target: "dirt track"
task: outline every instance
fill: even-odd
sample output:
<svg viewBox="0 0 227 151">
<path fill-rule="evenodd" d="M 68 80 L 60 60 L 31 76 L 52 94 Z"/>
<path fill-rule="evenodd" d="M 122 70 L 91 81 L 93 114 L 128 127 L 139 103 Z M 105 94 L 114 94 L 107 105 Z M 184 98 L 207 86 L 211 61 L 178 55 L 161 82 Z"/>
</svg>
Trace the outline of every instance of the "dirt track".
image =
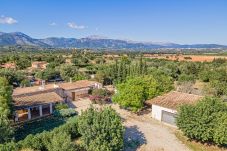
<svg viewBox="0 0 227 151">
<path fill-rule="evenodd" d="M 175 128 L 172 128 L 162 124 L 162 123 L 158 122 L 150 117 L 150 113 L 143 115 L 138 116 L 118 107 L 118 105 L 110 105 L 119 113 L 123 120 L 126 128 L 125 138 L 126 146 L 126 151 L 190 151 L 187 147 L 178 140 L 174 134 Z M 84 99 L 84 100 L 73 102 L 74 107 L 78 107 L 76 109 L 79 113 L 87 108 L 90 107 L 91 102 L 87 99 Z M 101 107 L 96 105 L 95 105 L 95 107 Z M 136 144 L 138 145 L 133 145 Z"/>
</svg>

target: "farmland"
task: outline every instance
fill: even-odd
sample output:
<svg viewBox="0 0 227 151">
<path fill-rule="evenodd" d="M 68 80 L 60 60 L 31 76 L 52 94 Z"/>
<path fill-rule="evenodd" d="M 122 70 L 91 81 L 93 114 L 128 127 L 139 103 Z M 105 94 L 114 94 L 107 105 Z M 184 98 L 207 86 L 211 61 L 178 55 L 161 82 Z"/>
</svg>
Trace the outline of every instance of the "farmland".
<svg viewBox="0 0 227 151">
<path fill-rule="evenodd" d="M 163 59 L 175 61 L 182 61 L 199 62 L 211 62 L 215 59 L 227 59 L 227 56 L 215 55 L 217 54 L 208 55 L 204 54 L 200 55 L 192 55 L 176 54 L 144 54 L 145 59 L 146 58 L 159 59 Z"/>
</svg>

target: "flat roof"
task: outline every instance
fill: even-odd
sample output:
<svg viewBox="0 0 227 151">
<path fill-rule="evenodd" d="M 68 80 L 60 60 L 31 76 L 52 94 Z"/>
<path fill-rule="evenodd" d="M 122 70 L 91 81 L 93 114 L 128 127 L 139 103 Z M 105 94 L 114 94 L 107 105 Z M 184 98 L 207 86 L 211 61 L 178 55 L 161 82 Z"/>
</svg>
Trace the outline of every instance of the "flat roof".
<svg viewBox="0 0 227 151">
<path fill-rule="evenodd" d="M 191 94 L 176 91 L 172 91 L 170 92 L 165 94 L 161 96 L 159 96 L 153 99 L 146 101 L 145 103 L 149 105 L 156 105 L 167 108 L 176 110 L 178 107 L 184 104 L 193 104 L 195 103 L 202 98 L 204 97 L 202 96 Z"/>
</svg>

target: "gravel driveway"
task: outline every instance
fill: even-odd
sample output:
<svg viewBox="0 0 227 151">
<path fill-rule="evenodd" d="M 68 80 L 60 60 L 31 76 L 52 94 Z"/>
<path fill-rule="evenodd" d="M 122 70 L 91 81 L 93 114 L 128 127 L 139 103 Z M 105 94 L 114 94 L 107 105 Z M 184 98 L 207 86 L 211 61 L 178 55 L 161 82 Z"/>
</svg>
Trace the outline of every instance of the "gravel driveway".
<svg viewBox="0 0 227 151">
<path fill-rule="evenodd" d="M 118 106 L 114 105 L 113 104 L 113 108 L 121 115 L 124 120 L 124 124 L 126 128 L 125 138 L 127 143 L 128 141 L 129 143 L 128 148 L 126 143 L 126 151 L 179 151 L 190 151 L 188 148 L 177 139 L 174 133 L 176 128 L 172 128 L 165 125 L 157 121 L 152 119 L 149 114 L 143 115 L 138 116 L 119 108 Z M 135 147 L 134 144 L 140 145 L 138 146 L 140 147 Z"/>
<path fill-rule="evenodd" d="M 150 113 L 143 115 L 138 116 L 118 107 L 118 105 L 113 105 L 112 103 L 111 107 L 113 108 L 119 113 L 123 120 L 126 128 L 125 137 L 125 141 L 126 147 L 125 151 L 190 151 L 188 148 L 177 139 L 174 133 L 176 128 L 172 128 L 165 125 L 155 120 L 150 117 Z M 73 102 L 74 107 L 76 107 L 76 109 L 80 114 L 82 109 L 83 111 L 89 107 L 90 107 L 91 103 L 89 99 L 80 99 L 82 100 Z M 98 105 L 94 105 L 95 107 L 100 108 L 100 106 Z"/>
</svg>

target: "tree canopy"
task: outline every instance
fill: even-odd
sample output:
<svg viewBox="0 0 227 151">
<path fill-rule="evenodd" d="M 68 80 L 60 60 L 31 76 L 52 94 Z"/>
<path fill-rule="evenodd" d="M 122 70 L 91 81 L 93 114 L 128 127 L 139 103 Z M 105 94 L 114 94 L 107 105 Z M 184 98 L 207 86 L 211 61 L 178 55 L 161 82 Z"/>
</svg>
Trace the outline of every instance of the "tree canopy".
<svg viewBox="0 0 227 151">
<path fill-rule="evenodd" d="M 148 99 L 154 98 L 154 97 L 169 91 L 173 88 L 172 81 L 170 77 L 160 75 L 159 78 L 151 75 L 150 76 L 146 75 L 148 76 L 140 76 L 131 78 L 131 77 L 128 78 L 125 83 L 118 84 L 117 87 L 117 92 L 113 97 L 113 101 L 117 103 L 121 106 L 129 109 L 135 112 L 139 110 L 144 106 L 144 102 Z"/>
<path fill-rule="evenodd" d="M 124 128 L 122 124 L 120 116 L 116 113 L 116 111 L 110 108 L 106 108 L 100 111 L 98 111 L 93 108 L 89 108 L 89 109 L 82 113 L 78 120 L 78 128 L 79 132 L 82 136 L 81 138 L 85 147 L 86 150 L 91 151 L 118 151 L 123 149 L 123 140 Z"/>
</svg>

